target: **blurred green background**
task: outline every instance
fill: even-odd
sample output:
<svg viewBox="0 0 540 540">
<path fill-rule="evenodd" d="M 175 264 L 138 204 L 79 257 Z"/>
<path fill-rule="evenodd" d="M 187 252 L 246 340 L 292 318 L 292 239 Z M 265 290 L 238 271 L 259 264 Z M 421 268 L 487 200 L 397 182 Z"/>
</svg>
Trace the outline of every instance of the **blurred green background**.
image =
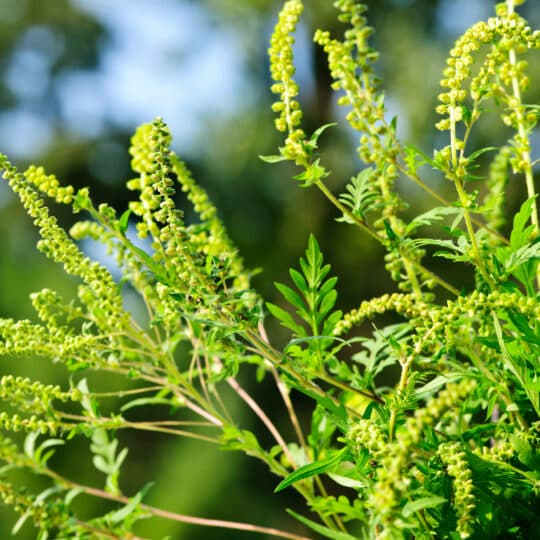
<svg viewBox="0 0 540 540">
<path fill-rule="evenodd" d="M 273 128 L 266 49 L 281 0 L 0 0 L 0 149 L 19 166 L 42 164 L 66 183 L 90 186 L 95 200 L 111 202 L 120 212 L 127 207 L 130 193 L 123 187 L 131 175 L 127 150 L 130 137 L 137 125 L 162 115 L 173 131 L 175 149 L 213 198 L 248 267 L 265 270 L 254 279 L 254 286 L 268 299 L 276 302 L 273 281 L 285 281 L 313 231 L 340 281 L 341 307 L 349 310 L 365 298 L 394 289 L 382 269 L 382 250 L 349 226 L 335 222 L 337 215 L 317 191 L 300 189 L 291 178 L 297 172 L 287 165 L 267 165 L 256 156 L 275 153 L 280 141 Z M 264 525 L 303 530 L 282 511 L 285 505 L 293 506 L 299 501 L 288 494 L 272 495 L 277 480 L 250 459 L 188 442 L 137 434 L 120 436 L 132 447 L 123 486 L 131 494 L 151 479 L 156 481 L 146 501 L 172 511 L 217 518 L 246 520 Z M 445 135 L 434 130 L 436 97 L 447 50 L 468 25 L 492 15 L 494 2 L 487 0 L 380 0 L 368 2 L 370 23 L 376 28 L 374 46 L 382 53 L 378 68 L 385 82 L 388 115 L 397 115 L 399 137 L 427 150 L 446 144 Z M 324 55 L 310 42 L 315 28 L 320 27 L 339 33 L 331 0 L 306 1 L 306 11 L 296 39 L 297 73 L 307 133 L 337 118 L 341 125 L 326 132 L 322 139 L 323 159 L 333 173 L 327 183 L 336 194 L 360 167 L 354 153 L 356 135 L 346 127 L 331 90 Z M 12 194 L 0 182 L 0 316 L 20 318 L 32 316 L 28 293 L 46 286 L 68 293 L 75 285 L 35 251 L 36 231 Z M 150 521 L 139 532 L 154 538 L 195 539 L 256 538 L 261 536 Z M 64 371 L 28 358 L 25 362 L 3 361 L 1 372 L 23 372 L 46 381 L 65 381 Z M 91 484 L 101 480 L 84 466 L 89 446 L 82 441 L 62 459 Z M 531 0 L 520 9 L 534 28 L 540 27 L 540 2 Z M 406 184 L 399 186 L 416 211 L 432 203 Z M 0 538 L 8 538 L 14 515 L 4 510 L 0 515 Z M 478 144 L 494 144 L 489 123 L 476 135 Z M 261 400 L 271 406 L 273 387 L 254 387 Z M 536 58 L 529 101 L 539 100 Z M 268 324 L 276 341 L 285 339 L 278 327 Z M 26 524 L 19 538 L 33 538 L 33 529 Z M 533 155 L 538 156 L 540 137 L 533 134 Z M 61 214 L 61 219 L 68 226 L 73 216 Z M 248 414 L 244 425 L 256 425 Z M 514 195 L 516 205 L 521 192 L 518 186 Z"/>
</svg>

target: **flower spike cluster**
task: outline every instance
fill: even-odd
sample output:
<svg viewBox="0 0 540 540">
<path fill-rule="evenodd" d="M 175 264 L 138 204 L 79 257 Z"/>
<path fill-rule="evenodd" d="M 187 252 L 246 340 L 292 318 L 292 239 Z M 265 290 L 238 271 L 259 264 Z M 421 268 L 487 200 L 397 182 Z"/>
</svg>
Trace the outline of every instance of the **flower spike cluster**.
<svg viewBox="0 0 540 540">
<path fill-rule="evenodd" d="M 305 134 L 299 127 L 302 117 L 302 112 L 296 98 L 299 91 L 298 86 L 293 77 L 295 72 L 293 57 L 294 32 L 303 9 L 303 4 L 301 0 L 288 0 L 284 5 L 280 13 L 279 18 L 272 35 L 269 52 L 271 76 L 275 82 L 271 88 L 273 93 L 279 95 L 280 99 L 273 104 L 272 109 L 279 115 L 275 122 L 277 130 L 288 134 L 285 145 L 281 150 L 283 156 L 294 161 L 300 165 L 306 164 L 306 153 L 302 144 Z"/>
<path fill-rule="evenodd" d="M 39 249 L 77 279 L 77 294 L 44 288 L 31 294 L 32 319 L 0 318 L 0 358 L 56 363 L 70 377 L 50 385 L 36 369 L 31 378 L 8 373 L 0 377 L 0 501 L 12 506 L 21 516 L 13 531 L 32 519 L 40 538 L 136 538 L 133 526 L 147 515 L 302 540 L 308 537 L 249 524 L 196 518 L 167 512 L 143 502 L 145 487 L 135 494 L 123 493 L 122 469 L 131 465 L 116 433 L 127 429 L 210 442 L 255 457 L 282 480 L 275 490 L 295 489 L 315 518 L 293 513 L 304 525 L 323 537 L 392 540 L 455 538 L 525 538 L 540 495 L 540 367 L 540 245 L 530 138 L 538 120 L 537 105 L 526 105 L 523 96 L 530 81 L 523 53 L 540 48 L 540 38 L 514 10 L 521 0 L 509 0 L 496 6 L 496 16 L 476 24 L 457 41 L 447 61 L 438 111 L 443 117 L 438 127 L 449 131 L 450 143 L 431 157 L 397 139 L 395 121 L 388 120 L 364 3 L 357 0 L 335 0 L 337 20 L 346 26 L 337 38 L 324 30 L 315 31 L 315 41 L 324 49 L 340 104 L 349 108 L 347 121 L 359 134 L 358 156 L 365 165 L 340 195 L 334 195 L 318 152 L 318 138 L 330 123 L 305 136 L 294 73 L 293 36 L 303 9 L 303 0 L 284 0 L 269 49 L 277 128 L 287 138 L 278 155 L 262 157 L 268 162 L 292 161 L 303 170 L 294 178 L 319 189 L 340 213 L 338 220 L 354 226 L 384 247 L 386 268 L 397 285 L 385 294 L 357 301 L 357 308 L 343 315 L 338 283 L 313 235 L 297 268 L 291 268 L 289 285 L 277 283 L 281 304 L 266 303 L 268 317 L 273 316 L 288 333 L 279 349 L 264 326 L 263 302 L 250 285 L 250 275 L 208 195 L 171 148 L 171 132 L 161 117 L 138 128 L 131 141 L 134 199 L 123 213 L 105 203 L 94 206 L 88 190 L 64 186 L 41 167 L 31 166 L 22 174 L 0 153 L 0 169 L 40 232 Z M 509 141 L 471 151 L 473 126 L 491 107 L 488 98 L 498 105 L 503 123 L 513 131 Z M 74 438 L 88 445 L 88 465 L 97 469 L 102 486 L 84 484 L 85 470 L 64 471 L 57 463 L 72 451 Z M 267 376 L 275 386 L 264 398 L 277 398 L 287 415 L 269 415 L 239 381 Z M 406 223 L 404 213 L 406 191 L 395 181 L 408 179 L 437 202 Z M 523 173 L 529 195 L 514 215 L 506 215 L 510 171 Z M 47 205 L 48 198 L 86 216 L 66 234 Z M 88 257 L 76 240 L 102 243 L 118 265 L 114 272 Z M 439 172 L 456 190 L 455 200 L 448 200 L 422 179 L 424 164 Z M 83 504 L 71 506 L 73 498 L 104 498 L 110 511 L 102 516 Z M 243 426 L 245 415 L 237 412 L 239 403 L 246 405 L 265 431 L 264 436 Z M 489 172 L 486 189 L 471 190 L 474 168 Z M 437 256 L 463 268 L 464 278 L 433 262 Z M 41 476 L 26 489 L 16 487 L 29 472 Z M 183 196 L 193 209 L 184 216 L 176 200 Z M 296 407 L 299 394 L 304 411 L 299 418 Z"/>
</svg>

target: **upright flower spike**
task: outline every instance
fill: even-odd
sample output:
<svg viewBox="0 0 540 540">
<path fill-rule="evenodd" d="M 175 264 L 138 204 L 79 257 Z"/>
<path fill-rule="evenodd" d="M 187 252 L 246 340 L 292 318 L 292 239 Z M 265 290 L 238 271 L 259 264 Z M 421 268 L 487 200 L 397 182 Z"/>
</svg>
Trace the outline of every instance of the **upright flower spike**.
<svg viewBox="0 0 540 540">
<path fill-rule="evenodd" d="M 174 205 L 170 197 L 174 194 L 173 182 L 170 176 L 172 171 L 170 161 L 170 148 L 171 134 L 162 119 L 158 118 L 152 123 L 140 126 L 136 131 L 132 139 L 130 150 L 132 157 L 131 163 L 133 170 L 140 173 L 139 177 L 129 181 L 127 185 L 129 189 L 140 191 L 139 201 L 130 202 L 130 208 L 134 214 L 139 216 L 143 219 L 137 226 L 140 235 L 143 239 L 149 232 L 154 240 L 155 257 L 163 258 L 162 248 L 159 243 L 161 226 L 167 221 L 167 217 Z"/>
<path fill-rule="evenodd" d="M 508 146 L 510 153 L 509 162 L 514 172 L 524 174 L 529 198 L 535 195 L 530 148 L 529 135 L 536 125 L 538 118 L 522 101 L 522 94 L 530 84 L 526 70 L 528 63 L 524 60 L 518 60 L 518 56 L 531 49 L 538 49 L 540 45 L 540 31 L 533 32 L 524 19 L 513 11 L 518 2 L 509 0 L 496 6 L 496 17 L 476 23 L 457 40 L 450 54 L 441 84 L 447 90 L 439 95 L 440 104 L 436 110 L 445 117 L 435 125 L 439 130 L 450 130 L 450 146 L 440 152 L 441 162 L 447 165 L 449 178 L 461 184 L 466 175 L 469 161 L 465 153 L 465 141 L 471 128 L 481 115 L 481 103 L 492 97 L 500 106 L 502 122 L 516 130 Z M 491 49 L 486 55 L 478 72 L 471 78 L 471 69 L 481 45 L 490 45 Z M 540 229 L 536 206 L 531 217 L 537 233 Z M 465 124 L 466 134 L 461 139 L 456 128 L 461 121 Z M 462 204 L 466 204 L 465 196 L 460 194 Z M 461 186 L 457 186 L 459 192 L 463 191 Z M 500 220 L 495 216 L 495 225 Z"/>
<path fill-rule="evenodd" d="M 299 127 L 303 115 L 296 97 L 299 91 L 298 86 L 293 77 L 295 72 L 293 57 L 294 32 L 303 9 L 303 4 L 301 0 L 288 0 L 284 5 L 281 11 L 270 42 L 269 55 L 271 76 L 275 82 L 270 89 L 273 93 L 279 95 L 279 100 L 274 103 L 272 107 L 273 111 L 280 114 L 275 122 L 276 130 L 287 133 L 285 147 L 280 149 L 283 158 L 295 161 L 297 165 L 306 166 L 310 160 L 303 143 L 306 134 Z"/>
<path fill-rule="evenodd" d="M 374 169 L 371 193 L 373 198 L 370 207 L 380 213 L 374 224 L 387 249 L 386 267 L 401 289 L 413 292 L 418 300 L 423 296 L 422 288 L 433 288 L 433 282 L 428 274 L 418 268 L 425 253 L 421 247 L 403 244 L 399 245 L 393 240 L 402 238 L 407 225 L 400 219 L 399 213 L 407 206 L 393 187 L 399 175 L 397 158 L 402 150 L 396 135 L 395 124 L 385 120 L 384 94 L 380 89 L 380 82 L 374 72 L 373 66 L 379 55 L 368 43 L 374 29 L 368 25 L 365 15 L 367 8 L 363 3 L 350 0 L 337 0 L 334 4 L 339 11 L 339 20 L 349 26 L 342 40 L 332 39 L 329 32 L 320 30 L 315 33 L 314 41 L 320 45 L 327 55 L 330 72 L 334 82 L 332 86 L 334 90 L 343 92 L 337 103 L 350 108 L 346 118 L 352 128 L 361 133 L 358 150 L 359 159 Z M 408 276 L 408 280 L 401 280 L 403 272 Z"/>
<path fill-rule="evenodd" d="M 500 231 L 506 222 L 505 192 L 508 184 L 509 174 L 509 161 L 513 152 L 509 146 L 502 146 L 497 153 L 490 165 L 487 186 L 488 190 L 484 199 L 484 204 L 488 210 L 487 217 L 487 222 L 490 228 L 496 231 Z M 500 238 L 495 238 L 490 234 L 490 240 L 495 244 L 500 244 Z"/>
<path fill-rule="evenodd" d="M 465 453 L 462 449 L 460 444 L 456 442 L 448 442 L 440 445 L 438 451 L 439 456 L 447 469 L 448 475 L 453 478 L 453 485 L 454 493 L 453 506 L 456 512 L 457 518 L 457 532 L 461 539 L 468 539 L 474 532 L 474 518 L 473 514 L 475 507 L 475 497 L 473 491 L 472 474 L 467 462 Z"/>
<path fill-rule="evenodd" d="M 142 219 L 136 225 L 139 237 L 145 238 L 150 234 L 152 241 L 152 257 L 155 262 L 162 264 L 167 272 L 188 283 L 196 278 L 193 272 L 190 272 L 190 256 L 185 244 L 186 232 L 181 211 L 176 208 L 172 197 L 175 195 L 170 147 L 171 135 L 167 127 L 161 118 L 157 118 L 154 122 L 140 126 L 133 137 L 130 152 L 132 156 L 132 168 L 139 173 L 138 177 L 129 181 L 126 187 L 140 192 L 138 201 L 131 201 L 129 208 Z"/>
<path fill-rule="evenodd" d="M 20 174 L 4 156 L 0 155 L 0 166 L 5 169 L 4 176 L 8 181 L 10 186 L 19 197 L 28 214 L 34 219 L 34 224 L 38 227 L 41 238 L 36 246 L 50 259 L 62 264 L 67 273 L 81 278 L 91 292 L 92 302 L 99 311 L 100 315 L 95 322 L 101 327 L 105 326 L 119 330 L 124 329 L 129 320 L 129 316 L 124 309 L 122 298 L 110 273 L 104 266 L 86 257 L 58 223 L 56 218 L 50 215 L 49 211 L 31 183 L 24 175 Z M 58 195 L 58 187 L 53 188 Z M 40 186 L 43 180 L 37 180 Z M 35 174 L 42 178 L 42 174 Z"/>
<path fill-rule="evenodd" d="M 464 35 L 458 39 L 450 52 L 443 78 L 440 83 L 442 87 L 448 89 L 443 93 L 439 94 L 438 98 L 441 103 L 437 108 L 437 113 L 447 116 L 435 126 L 441 130 L 449 130 L 452 124 L 461 121 L 464 117 L 464 110 L 463 103 L 467 96 L 467 92 L 464 88 L 464 83 L 471 76 L 471 67 L 474 61 L 474 55 L 479 49 L 482 44 L 489 43 L 493 38 L 493 31 L 486 22 L 480 21 L 466 31 Z M 480 79 L 476 78 L 473 82 L 473 88 L 485 88 Z M 485 95 L 473 90 L 473 96 L 483 97 Z M 490 70 L 488 69 L 480 72 L 484 78 Z"/>
<path fill-rule="evenodd" d="M 197 234 L 190 234 L 190 240 L 194 245 L 198 243 L 197 249 L 208 255 L 228 261 L 226 271 L 223 275 L 224 279 L 234 278 L 234 286 L 236 290 L 247 290 L 249 286 L 249 277 L 244 268 L 243 262 L 228 234 L 224 224 L 219 217 L 217 209 L 210 200 L 206 191 L 196 183 L 184 162 L 173 154 L 172 159 L 173 171 L 182 187 L 182 191 L 186 193 L 188 199 L 192 204 L 195 211 L 200 217 L 201 223 L 196 225 Z"/>
</svg>

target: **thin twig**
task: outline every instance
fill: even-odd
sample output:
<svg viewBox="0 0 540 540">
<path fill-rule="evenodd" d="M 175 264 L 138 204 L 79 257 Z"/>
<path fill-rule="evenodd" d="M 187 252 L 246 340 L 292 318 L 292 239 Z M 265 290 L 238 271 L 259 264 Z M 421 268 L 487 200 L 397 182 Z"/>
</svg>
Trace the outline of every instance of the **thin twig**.
<svg viewBox="0 0 540 540">
<path fill-rule="evenodd" d="M 296 463 L 287 445 L 278 430 L 270 419 L 257 403 L 239 384 L 233 377 L 227 378 L 227 382 L 233 389 L 246 403 L 260 419 L 270 432 L 278 444 L 282 449 L 285 455 L 293 467 L 297 467 Z"/>
<path fill-rule="evenodd" d="M 248 523 L 232 521 L 211 519 L 185 515 L 163 510 L 140 502 L 139 507 L 143 510 L 155 516 L 178 522 L 204 526 L 235 530 L 241 530 L 294 540 L 312 540 L 310 538 L 274 528 L 270 528 Z M 41 471 L 70 489 L 78 489 L 89 495 L 118 502 L 126 505 L 130 503 L 131 499 L 125 496 L 113 494 L 103 490 L 79 484 L 71 481 L 59 475 L 53 471 L 47 469 Z"/>
<path fill-rule="evenodd" d="M 274 365 L 269 360 L 265 360 L 265 364 L 270 371 L 287 410 L 290 419 L 301 447 L 306 448 L 306 441 L 295 410 L 289 395 L 289 390 L 279 376 L 278 372 Z M 264 325 L 261 320 L 258 326 L 258 328 L 261 338 L 269 345 L 270 343 Z"/>
</svg>

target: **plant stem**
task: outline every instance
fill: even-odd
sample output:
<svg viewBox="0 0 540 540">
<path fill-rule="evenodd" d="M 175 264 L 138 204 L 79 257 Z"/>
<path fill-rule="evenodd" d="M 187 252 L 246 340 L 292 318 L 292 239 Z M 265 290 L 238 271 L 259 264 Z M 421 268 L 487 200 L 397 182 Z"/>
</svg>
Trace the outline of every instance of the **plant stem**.
<svg viewBox="0 0 540 540">
<path fill-rule="evenodd" d="M 368 233 L 369 235 L 383 245 L 385 240 L 363 220 L 356 216 L 338 200 L 322 181 L 318 181 L 316 185 L 330 201 L 335 206 L 346 216 L 358 226 Z M 416 267 L 429 275 L 431 279 L 451 293 L 455 295 L 459 295 L 459 291 L 437 275 L 427 269 L 420 263 L 409 258 L 407 254 L 402 253 L 402 257 L 410 264 Z"/>
<path fill-rule="evenodd" d="M 277 428 L 266 414 L 257 403 L 238 383 L 233 377 L 227 378 L 227 382 L 239 396 L 252 410 L 259 418 L 267 428 L 274 438 L 293 467 L 297 469 L 297 465 L 288 447 Z"/>
<path fill-rule="evenodd" d="M 174 521 L 210 527 L 215 527 L 234 530 L 240 530 L 263 534 L 293 540 L 310 540 L 309 538 L 277 529 L 265 527 L 247 523 L 231 521 L 210 519 L 202 518 L 180 514 L 164 510 L 142 503 L 140 503 L 140 509 L 157 517 L 160 517 Z M 104 490 L 80 484 L 72 481 L 48 469 L 45 469 L 40 471 L 68 489 L 76 489 L 92 496 L 117 502 L 127 505 L 131 502 L 131 499 L 125 496 L 112 494 Z"/>
<path fill-rule="evenodd" d="M 460 170 L 458 158 L 455 109 L 456 105 L 453 101 L 449 107 L 451 160 L 451 171 L 449 175 L 452 179 L 456 188 L 463 212 L 464 219 L 471 244 L 473 254 L 478 270 L 488 284 L 493 285 L 493 281 L 486 270 L 478 245 L 473 224 L 471 218 L 468 198 L 463 186 L 463 176 Z M 462 151 L 459 160 L 463 155 Z"/>
<path fill-rule="evenodd" d="M 354 215 L 347 207 L 342 204 L 326 186 L 320 179 L 315 185 L 319 188 L 331 203 L 337 208 L 346 216 L 366 232 L 373 238 L 379 242 L 382 243 L 383 240 L 375 230 L 371 228 L 367 222 Z"/>
<path fill-rule="evenodd" d="M 520 167 L 524 168 L 524 174 L 528 198 L 536 197 L 536 192 L 534 182 L 533 168 L 529 146 L 529 137 L 526 126 L 526 119 L 524 116 L 521 92 L 517 75 L 517 57 L 515 48 L 511 47 L 508 52 L 509 63 L 512 67 L 511 74 L 512 91 L 515 104 L 514 110 L 516 115 L 518 131 L 520 141 Z M 536 201 L 533 202 L 531 216 L 531 221 L 534 227 L 534 238 L 538 237 L 540 233 L 540 228 L 538 210 Z M 515 12 L 515 0 L 506 0 L 509 15 Z M 540 267 L 537 267 L 536 278 L 539 290 L 540 288 Z"/>
<path fill-rule="evenodd" d="M 276 384 L 286 408 L 297 437 L 300 444 L 305 451 L 307 448 L 306 441 L 301 427 L 295 410 L 289 395 L 289 391 L 288 389 L 280 378 L 276 368 L 270 361 L 265 360 L 265 364 L 270 371 Z M 262 320 L 258 325 L 258 328 L 261 339 L 269 345 L 269 340 Z"/>
</svg>

